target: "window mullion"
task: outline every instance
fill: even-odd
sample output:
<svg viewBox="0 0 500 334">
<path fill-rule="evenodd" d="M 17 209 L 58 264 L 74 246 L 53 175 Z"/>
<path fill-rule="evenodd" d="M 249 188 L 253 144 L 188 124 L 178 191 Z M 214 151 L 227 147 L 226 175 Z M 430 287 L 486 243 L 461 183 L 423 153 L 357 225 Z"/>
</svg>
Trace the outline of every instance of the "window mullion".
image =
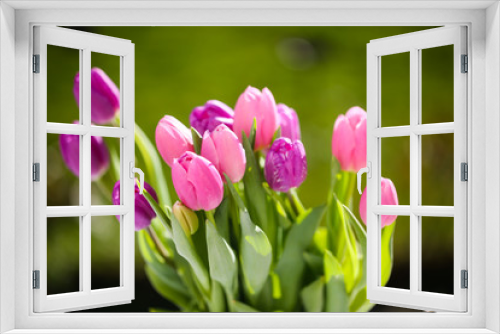
<svg viewBox="0 0 500 334">
<path fill-rule="evenodd" d="M 420 168 L 419 149 L 419 136 L 412 131 L 410 134 L 410 206 L 411 210 L 410 217 L 410 291 L 414 293 L 418 292 L 420 272 L 421 272 L 420 262 L 419 225 L 419 217 L 413 211 L 419 204 L 420 183 L 419 172 Z M 412 49 L 410 52 L 410 126 L 413 130 L 419 123 L 420 91 L 420 70 L 419 49 Z"/>
<path fill-rule="evenodd" d="M 89 208 L 89 211 L 83 216 L 82 221 L 80 252 L 81 260 L 81 276 L 83 279 L 83 292 L 90 293 L 91 287 L 91 217 L 90 213 L 91 197 L 91 133 L 88 132 L 82 136 L 82 148 L 80 151 L 80 168 L 81 172 L 80 178 L 82 193 L 82 203 L 84 207 Z M 81 67 L 82 78 L 80 86 L 82 90 L 82 125 L 89 128 L 91 124 L 91 51 L 87 48 L 83 50 L 82 69 Z"/>
</svg>

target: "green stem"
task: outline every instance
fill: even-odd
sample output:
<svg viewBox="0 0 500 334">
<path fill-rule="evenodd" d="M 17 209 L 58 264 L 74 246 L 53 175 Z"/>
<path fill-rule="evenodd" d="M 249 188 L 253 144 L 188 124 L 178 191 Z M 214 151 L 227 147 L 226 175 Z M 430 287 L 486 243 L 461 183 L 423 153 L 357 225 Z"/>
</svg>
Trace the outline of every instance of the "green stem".
<svg viewBox="0 0 500 334">
<path fill-rule="evenodd" d="M 166 263 L 167 263 L 173 267 L 175 267 L 175 264 L 169 256 L 167 251 L 162 243 L 151 226 L 148 226 L 146 229 L 154 244 L 160 254 L 164 259 Z"/>
<path fill-rule="evenodd" d="M 210 222 L 214 224 L 214 226 L 216 226 L 215 221 L 214 214 L 214 210 L 209 210 L 211 211 L 205 211 L 206 216 Z"/>
</svg>

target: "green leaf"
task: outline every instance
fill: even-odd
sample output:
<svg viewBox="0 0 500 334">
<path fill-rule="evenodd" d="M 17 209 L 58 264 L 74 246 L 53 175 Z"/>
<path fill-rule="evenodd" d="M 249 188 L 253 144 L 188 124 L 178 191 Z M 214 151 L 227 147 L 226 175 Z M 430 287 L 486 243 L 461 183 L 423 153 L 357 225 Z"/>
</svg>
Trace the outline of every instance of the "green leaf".
<svg viewBox="0 0 500 334">
<path fill-rule="evenodd" d="M 214 216 L 217 229 L 218 233 L 221 237 L 227 241 L 229 241 L 229 216 L 230 202 L 230 198 L 224 197 L 221 203 L 217 209 Z"/>
<path fill-rule="evenodd" d="M 243 134 L 242 141 L 246 156 L 246 170 L 243 179 L 245 197 L 247 200 L 247 205 L 248 211 L 252 220 L 257 226 L 261 227 L 272 242 L 275 240 L 275 230 L 268 218 L 267 197 L 266 192 L 263 186 L 262 173 L 248 138 Z"/>
<path fill-rule="evenodd" d="M 323 262 L 323 256 L 311 253 L 307 251 L 303 253 L 304 260 L 308 267 L 315 275 L 320 276 L 324 274 Z"/>
<path fill-rule="evenodd" d="M 160 206 L 148 192 L 145 188 L 143 194 L 143 195 L 151 206 L 155 212 L 157 216 L 162 223 L 167 229 L 171 234 L 172 226 L 171 228 L 171 223 L 165 212 L 162 210 Z"/>
<path fill-rule="evenodd" d="M 345 287 L 344 278 L 341 265 L 328 249 L 324 256 L 325 275 L 326 285 L 326 295 L 325 312 L 349 312 L 349 298 Z"/>
<path fill-rule="evenodd" d="M 230 193 L 232 196 L 237 205 L 240 210 L 246 210 L 245 203 L 244 205 L 243 201 L 234 186 L 234 185 L 226 174 L 224 174 L 225 180 L 226 178 L 226 183 Z"/>
<path fill-rule="evenodd" d="M 319 226 L 317 230 L 315 231 L 313 241 L 314 239 L 314 245 L 321 254 L 323 254 L 327 248 L 328 240 L 328 233 L 327 228 L 323 226 Z"/>
<path fill-rule="evenodd" d="M 302 261 L 303 253 L 311 243 L 315 232 L 325 212 L 325 206 L 321 206 L 316 208 L 307 210 L 306 212 L 298 217 L 297 223 L 293 224 L 289 231 L 285 241 L 283 253 L 278 262 L 275 269 L 275 273 L 280 277 L 281 289 L 285 292 L 280 299 L 276 301 L 279 309 L 286 311 L 294 311 L 297 304 L 300 293 L 301 285 L 305 267 L 304 261 Z"/>
<path fill-rule="evenodd" d="M 214 225 L 207 220 L 206 223 L 206 234 L 208 250 L 208 254 L 210 267 L 210 276 L 222 285 L 227 292 L 232 292 L 234 283 L 237 273 L 238 268 L 237 267 L 236 257 L 230 246 L 219 234 Z"/>
<path fill-rule="evenodd" d="M 253 308 L 250 306 L 241 302 L 234 300 L 231 302 L 232 310 L 235 312 L 247 312 L 245 313 L 252 312 L 259 312 L 257 309 Z"/>
<path fill-rule="evenodd" d="M 202 140 L 202 136 L 195 128 L 191 127 L 191 133 L 193 142 L 193 146 L 195 150 L 195 151 L 198 155 L 201 154 Z"/>
<path fill-rule="evenodd" d="M 321 277 L 302 289 L 301 293 L 301 297 L 304 308 L 306 312 L 322 312 L 324 305 L 324 296 L 325 286 L 324 279 L 325 278 Z"/>
<path fill-rule="evenodd" d="M 212 281 L 211 297 L 208 301 L 209 312 L 224 312 L 226 311 L 226 307 L 224 295 L 223 290 L 221 286 L 217 281 L 213 280 Z"/>
<path fill-rule="evenodd" d="M 355 294 L 354 293 L 351 295 L 349 307 L 349 312 L 367 312 L 376 305 L 371 303 L 370 302 L 367 298 L 367 294 L 366 286 L 365 286 L 361 289 Z"/>
<path fill-rule="evenodd" d="M 252 152 L 255 147 L 256 135 L 257 127 L 257 123 L 256 118 L 254 118 L 252 123 L 252 127 L 250 132 L 249 141 L 251 145 L 252 150 Z"/>
<path fill-rule="evenodd" d="M 146 174 L 149 182 L 156 191 L 158 195 L 160 206 L 166 206 L 171 207 L 172 205 L 168 189 L 167 181 L 163 172 L 162 160 L 160 158 L 155 147 L 140 127 L 136 123 L 135 128 L 135 141 L 140 152 L 146 167 L 145 175 Z"/>
<path fill-rule="evenodd" d="M 154 263 L 152 262 L 165 263 L 161 255 L 157 250 L 153 242 L 149 236 L 146 230 L 142 230 L 137 233 L 137 236 L 139 249 L 146 263 Z"/>
<path fill-rule="evenodd" d="M 154 263 L 150 264 L 146 264 L 145 269 L 146 274 L 153 287 L 160 295 L 174 303 L 182 309 L 186 309 L 189 308 L 190 300 L 190 296 L 186 293 L 187 289 L 174 269 L 168 265 L 162 265 L 158 263 Z"/>
<path fill-rule="evenodd" d="M 209 295 L 210 287 L 210 281 L 207 269 L 203 263 L 202 259 L 200 257 L 197 253 L 191 239 L 187 237 L 185 233 L 177 219 L 173 215 L 172 219 L 172 223 L 173 237 L 176 248 L 178 252 L 190 265 L 199 283 L 200 283 L 204 293 Z"/>
<path fill-rule="evenodd" d="M 247 211 L 240 210 L 240 220 L 242 236 L 241 238 L 240 253 L 240 260 L 246 285 L 250 294 L 257 295 L 261 290 L 269 274 L 270 267 L 272 260 L 272 247 L 266 235 L 262 229 L 254 224 L 253 224 Z"/>
<path fill-rule="evenodd" d="M 382 286 L 385 286 L 389 279 L 391 274 L 393 263 L 393 241 L 394 231 L 397 223 L 394 223 L 388 226 L 387 226 L 382 229 L 381 238 L 381 280 Z"/>
<path fill-rule="evenodd" d="M 366 263 L 367 255 L 366 251 L 367 247 L 367 239 L 366 232 L 363 226 L 347 206 L 343 205 L 344 212 L 346 220 L 351 227 L 356 237 L 361 255 L 360 262 L 360 271 L 361 269 L 360 277 L 350 296 L 350 305 L 349 307 L 351 312 L 355 312 L 360 310 L 368 302 L 366 298 Z"/>
<path fill-rule="evenodd" d="M 344 254 L 343 258 L 339 257 L 339 260 L 341 260 L 343 273 L 345 277 L 345 284 L 348 294 L 352 291 L 360 273 L 359 263 L 356 243 L 352 234 L 350 227 L 346 221 L 348 219 L 344 213 L 344 206 L 338 199 L 334 198 L 336 205 L 336 219 L 339 220 L 342 225 L 341 229 L 344 234 L 345 245 Z"/>
</svg>

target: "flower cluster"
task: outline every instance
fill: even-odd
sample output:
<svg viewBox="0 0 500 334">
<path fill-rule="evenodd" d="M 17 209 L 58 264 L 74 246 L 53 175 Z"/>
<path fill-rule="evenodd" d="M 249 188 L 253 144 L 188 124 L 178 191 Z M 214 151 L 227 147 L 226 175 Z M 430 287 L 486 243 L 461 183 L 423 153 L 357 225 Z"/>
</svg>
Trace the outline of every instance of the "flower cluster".
<svg viewBox="0 0 500 334">
<path fill-rule="evenodd" d="M 276 105 L 273 95 L 269 89 L 265 88 L 261 91 L 253 87 L 248 87 L 238 99 L 234 111 L 222 102 L 214 100 L 209 101 L 203 106 L 194 108 L 189 118 L 191 127 L 199 133 L 202 132 L 201 149 L 195 153 L 192 132 L 178 120 L 172 116 L 166 115 L 160 120 L 156 129 L 156 144 L 161 156 L 171 168 L 174 187 L 183 204 L 195 211 L 202 210 L 209 211 L 218 207 L 223 198 L 223 185 L 226 175 L 233 184 L 241 181 L 245 173 L 246 163 L 246 155 L 242 145 L 243 136 L 250 137 L 253 125 L 255 130 L 255 151 L 267 152 L 265 160 L 265 178 L 271 189 L 280 192 L 287 192 L 292 188 L 299 187 L 307 176 L 307 162 L 304 147 L 300 139 L 300 127 L 296 112 L 283 104 Z M 281 129 L 281 137 L 272 141 L 278 129 Z"/>
<path fill-rule="evenodd" d="M 332 138 L 333 172 L 339 164 L 341 169 L 333 174 L 326 204 L 313 208 L 304 208 L 297 190 L 306 179 L 308 172 L 306 149 L 302 141 L 299 118 L 295 110 L 282 103 L 277 104 L 271 90 L 249 87 L 238 97 L 233 109 L 221 101 L 211 100 L 193 109 L 189 117 L 190 129 L 172 115 L 166 115 L 159 120 L 155 133 L 156 147 L 136 124 L 135 136 L 149 183 L 145 184 L 144 196 L 135 186 L 135 220 L 139 249 L 144 256 L 146 273 L 155 290 L 183 311 L 224 311 L 241 312 L 262 311 L 361 312 L 370 310 L 373 305 L 366 299 L 366 231 L 359 219 L 367 223 L 366 188 L 359 200 L 358 216 L 352 213 L 355 173 L 366 165 L 366 112 L 360 107 L 354 107 L 338 116 L 334 124 Z M 114 124 L 120 107 L 118 88 L 102 70 L 94 68 L 91 73 L 91 115 L 93 124 Z M 100 182 L 107 177 L 109 166 L 120 169 L 113 157 L 113 147 L 108 147 L 102 137 L 91 137 L 91 181 Z M 381 286 L 386 284 L 392 269 L 392 238 L 397 216 L 381 216 L 381 239 L 382 260 Z M 79 175 L 79 136 L 61 135 L 59 141 L 63 160 L 72 173 Z M 390 179 L 381 178 L 381 205 L 398 205 L 396 186 Z M 171 202 L 162 160 L 170 169 L 171 180 L 179 201 Z M 113 182 L 110 202 L 120 206 L 120 181 Z M 73 90 L 75 98 L 79 103 L 79 77 L 77 73 Z"/>
</svg>

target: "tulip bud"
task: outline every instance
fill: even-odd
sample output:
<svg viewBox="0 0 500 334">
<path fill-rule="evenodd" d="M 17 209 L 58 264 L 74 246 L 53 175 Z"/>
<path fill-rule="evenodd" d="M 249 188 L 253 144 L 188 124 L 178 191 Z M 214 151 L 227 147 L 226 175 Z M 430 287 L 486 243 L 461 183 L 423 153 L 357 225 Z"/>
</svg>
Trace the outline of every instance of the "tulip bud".
<svg viewBox="0 0 500 334">
<path fill-rule="evenodd" d="M 282 138 L 275 140 L 266 157 L 264 171 L 265 177 L 269 185 L 273 190 L 281 192 L 287 192 L 290 188 L 297 187 L 304 181 L 307 175 L 307 163 L 305 151 L 302 142 L 298 140 L 293 142 L 288 138 Z"/>
<path fill-rule="evenodd" d="M 281 131 L 281 137 L 285 137 L 291 139 L 293 143 L 293 141 L 301 139 L 301 135 L 300 126 L 299 122 L 298 117 L 294 109 L 290 108 L 284 104 L 277 104 L 277 110 L 279 117 L 279 123 Z"/>
<path fill-rule="evenodd" d="M 119 90 L 112 80 L 107 75 L 104 71 L 99 68 L 91 68 L 91 119 L 93 123 L 100 124 L 104 124 L 109 122 L 114 118 L 116 113 L 119 112 L 120 106 L 120 94 Z M 80 78 L 79 73 L 77 73 L 74 80 L 73 94 L 78 105 L 79 103 L 79 95 L 80 91 L 79 86 Z"/>
<path fill-rule="evenodd" d="M 173 116 L 165 115 L 159 122 L 157 126 L 155 136 L 157 148 L 165 162 L 171 167 L 173 163 L 174 159 L 178 158 L 187 151 L 194 151 L 191 133 L 189 129 L 185 126 Z"/>
<path fill-rule="evenodd" d="M 271 143 L 275 132 L 279 126 L 279 118 L 274 98 L 270 90 L 265 87 L 261 92 L 257 89 L 253 87 L 248 87 L 238 100 L 234 112 L 234 121 L 233 128 L 240 141 L 242 140 L 242 134 L 243 130 L 249 137 L 255 119 L 257 124 L 256 131 L 255 145 L 254 149 L 259 150 L 268 147 Z"/>
<path fill-rule="evenodd" d="M 345 115 L 339 115 L 335 123 L 332 138 L 332 153 L 340 163 L 342 170 L 356 172 L 360 169 L 366 167 L 366 144 L 366 113 L 361 107 L 351 107 Z"/>
<path fill-rule="evenodd" d="M 393 183 L 390 179 L 385 178 L 381 177 L 381 205 L 398 205 L 398 199 L 396 189 Z M 359 209 L 359 213 L 361 218 L 365 225 L 367 224 L 367 192 L 365 188 L 360 200 Z M 381 217 L 382 223 L 382 228 L 386 226 L 390 225 L 396 220 L 397 216 L 395 215 L 384 215 Z"/>
<path fill-rule="evenodd" d="M 215 100 L 210 100 L 203 106 L 196 107 L 191 113 L 189 118 L 191 127 L 195 128 L 200 134 L 204 134 L 206 130 L 212 132 L 217 126 L 221 124 L 225 124 L 229 129 L 233 130 L 233 121 L 234 113 L 232 109 L 228 106 L 222 102 Z"/>
<path fill-rule="evenodd" d="M 148 227 L 151 223 L 152 219 L 156 218 L 156 214 L 152 207 L 144 196 L 140 194 L 140 190 L 136 182 L 135 185 L 135 231 L 138 231 Z M 113 205 L 120 205 L 120 181 L 117 181 L 113 189 L 112 194 L 112 199 Z M 149 184 L 145 182 L 144 187 L 148 193 L 152 196 L 155 201 L 159 201 L 157 195 L 155 191 Z M 116 216 L 118 220 L 120 220 L 120 216 Z"/>
<path fill-rule="evenodd" d="M 215 128 L 215 129 L 212 133 L 206 132 L 203 137 L 201 155 L 210 161 L 220 173 L 222 180 L 225 180 L 224 175 L 225 173 L 233 183 L 238 182 L 242 179 L 245 172 L 246 160 L 245 152 L 236 135 L 226 126 L 226 125 L 222 124 Z"/>
<path fill-rule="evenodd" d="M 102 137 L 92 136 L 91 139 L 91 177 L 92 181 L 96 180 L 108 170 L 110 162 L 110 156 L 108 148 Z M 59 144 L 63 160 L 70 171 L 78 177 L 79 177 L 80 160 L 80 139 L 78 135 L 73 135 L 61 134 L 59 137 Z"/>
<path fill-rule="evenodd" d="M 198 218 L 196 214 L 190 209 L 177 200 L 173 207 L 173 214 L 180 224 L 187 236 L 194 234 L 198 229 L 199 224 L 198 223 Z"/>
<path fill-rule="evenodd" d="M 174 160 L 172 168 L 172 179 L 174 187 L 180 199 L 186 206 L 195 211 L 202 210 L 208 211 L 216 208 L 221 203 L 223 196 L 223 183 L 218 171 L 212 163 L 205 158 L 197 155 L 192 152 L 186 152 L 179 158 Z"/>
</svg>

